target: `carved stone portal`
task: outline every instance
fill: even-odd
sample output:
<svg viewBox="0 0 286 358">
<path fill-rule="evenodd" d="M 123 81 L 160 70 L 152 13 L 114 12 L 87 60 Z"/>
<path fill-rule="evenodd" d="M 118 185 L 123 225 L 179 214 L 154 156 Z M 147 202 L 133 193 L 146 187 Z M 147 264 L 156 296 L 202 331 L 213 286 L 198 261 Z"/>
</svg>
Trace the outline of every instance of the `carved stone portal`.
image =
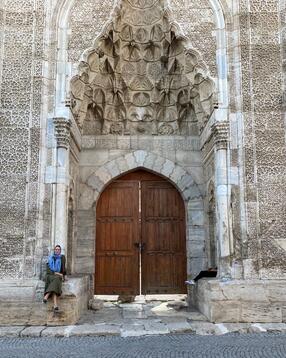
<svg viewBox="0 0 286 358">
<path fill-rule="evenodd" d="M 170 11 L 166 8 L 164 0 L 122 0 L 115 10 L 112 18 L 101 35 L 95 41 L 94 47 L 85 53 L 85 60 L 80 63 L 79 74 L 71 80 L 71 110 L 83 134 L 141 134 L 164 135 L 180 134 L 185 135 L 196 135 L 201 130 L 213 111 L 214 93 L 214 82 L 208 77 L 206 67 L 195 50 L 186 47 L 186 39 L 180 34 L 180 30 L 170 19 Z"/>
</svg>

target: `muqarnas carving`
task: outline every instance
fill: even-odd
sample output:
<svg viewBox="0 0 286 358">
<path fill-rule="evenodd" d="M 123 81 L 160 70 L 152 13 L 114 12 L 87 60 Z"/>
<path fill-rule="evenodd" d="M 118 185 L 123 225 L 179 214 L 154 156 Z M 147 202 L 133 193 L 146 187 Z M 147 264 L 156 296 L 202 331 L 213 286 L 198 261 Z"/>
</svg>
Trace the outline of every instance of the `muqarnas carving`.
<svg viewBox="0 0 286 358">
<path fill-rule="evenodd" d="M 83 134 L 137 134 L 170 135 L 174 134 L 189 135 L 196 135 L 201 130 L 213 111 L 214 95 L 214 84 L 208 75 L 207 69 L 197 52 L 193 49 L 186 46 L 187 41 L 181 33 L 178 26 L 170 20 L 171 15 L 163 0 L 122 0 L 120 4 L 115 8 L 112 19 L 106 26 L 103 32 L 95 41 L 94 47 L 86 51 L 79 67 L 79 74 L 71 80 L 71 110 Z"/>
</svg>

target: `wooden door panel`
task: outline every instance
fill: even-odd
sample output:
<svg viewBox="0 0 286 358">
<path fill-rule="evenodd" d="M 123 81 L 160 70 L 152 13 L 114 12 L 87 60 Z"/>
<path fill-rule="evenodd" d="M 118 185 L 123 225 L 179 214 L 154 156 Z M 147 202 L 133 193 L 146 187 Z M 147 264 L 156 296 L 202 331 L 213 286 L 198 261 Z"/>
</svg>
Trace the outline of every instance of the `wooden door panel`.
<svg viewBox="0 0 286 358">
<path fill-rule="evenodd" d="M 95 294 L 139 294 L 139 264 L 138 251 L 136 248 L 135 243 L 139 241 L 139 187 L 138 182 L 132 181 L 125 182 L 117 181 L 109 186 L 103 193 L 99 200 L 97 208 L 96 243 L 96 251 Z"/>
<path fill-rule="evenodd" d="M 144 183 L 145 189 L 144 193 L 146 202 L 145 207 L 145 213 L 146 217 L 158 217 L 163 218 L 165 217 L 169 218 L 180 217 L 181 213 L 181 206 L 179 202 L 183 200 L 178 196 L 177 190 L 173 187 L 167 182 L 160 182 L 163 187 L 159 187 L 158 183 L 148 183 Z"/>
<path fill-rule="evenodd" d="M 125 252 L 133 249 L 133 220 L 130 220 L 130 222 L 107 222 L 100 219 L 97 222 L 98 233 L 101 233 L 101 237 L 97 244 L 97 252 L 108 251 L 121 251 Z"/>
<path fill-rule="evenodd" d="M 105 255 L 101 257 L 97 255 L 97 274 L 96 279 L 98 283 L 96 292 L 104 294 L 114 294 L 127 293 L 133 294 L 134 272 L 133 270 L 130 270 L 130 266 L 133 264 L 133 260 L 132 256 L 119 256 L 109 257 Z M 100 283 L 105 283 L 101 285 Z"/>
<path fill-rule="evenodd" d="M 164 253 L 147 253 L 145 257 L 146 262 L 148 262 L 148 265 L 144 265 L 144 269 L 142 277 L 142 283 L 144 289 L 145 287 L 144 293 L 168 293 L 173 285 L 173 276 L 170 268 L 172 265 L 172 255 Z M 160 268 L 158 271 L 158 267 Z"/>
<path fill-rule="evenodd" d="M 143 294 L 186 293 L 185 283 L 186 277 L 186 251 L 185 228 L 185 213 L 183 201 L 175 187 L 166 181 L 146 182 L 142 181 L 142 242 L 144 245 L 144 250 L 142 254 L 142 286 Z"/>
<path fill-rule="evenodd" d="M 184 204 L 177 190 L 171 184 L 154 174 L 140 171 L 128 174 L 121 179 L 112 183 L 102 194 L 97 207 L 96 230 L 96 251 L 95 294 L 139 294 L 139 253 L 137 244 L 141 241 L 144 248 L 142 255 L 142 293 L 185 293 L 186 263 L 185 218 Z M 141 181 L 141 211 L 139 207 L 139 185 Z"/>
<path fill-rule="evenodd" d="M 172 262 L 173 268 L 172 268 L 174 273 L 175 273 L 173 277 L 174 281 L 174 287 L 175 287 L 179 288 L 182 293 L 186 293 L 186 289 L 185 280 L 187 279 L 186 274 L 187 270 L 187 263 L 186 254 L 184 253 L 175 253 L 172 257 L 173 261 Z"/>
<path fill-rule="evenodd" d="M 183 220 L 173 220 L 165 221 L 157 219 L 158 220 L 154 220 L 147 219 L 144 223 L 144 242 L 149 251 L 168 252 L 174 252 L 172 253 L 180 252 L 184 252 L 186 243 L 182 240 L 173 239 L 175 238 L 179 238 L 184 235 L 184 225 Z"/>
<path fill-rule="evenodd" d="M 135 193 L 133 185 L 135 185 L 137 189 L 137 182 L 114 182 L 103 192 L 99 201 L 97 209 L 100 213 L 100 217 L 133 217 L 135 207 L 133 205 L 129 205 L 131 199 L 131 203 L 138 194 L 138 190 L 135 195 Z"/>
</svg>

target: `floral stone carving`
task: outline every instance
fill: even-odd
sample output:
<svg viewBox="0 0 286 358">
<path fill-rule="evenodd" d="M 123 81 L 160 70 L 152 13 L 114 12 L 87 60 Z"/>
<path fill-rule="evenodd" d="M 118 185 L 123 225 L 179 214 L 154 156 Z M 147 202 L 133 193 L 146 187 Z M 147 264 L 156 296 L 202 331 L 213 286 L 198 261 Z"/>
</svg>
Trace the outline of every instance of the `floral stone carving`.
<svg viewBox="0 0 286 358">
<path fill-rule="evenodd" d="M 79 74 L 71 80 L 71 110 L 80 128 L 84 134 L 141 134 L 164 135 L 180 134 L 185 135 L 197 134 L 201 130 L 213 111 L 214 93 L 214 82 L 208 77 L 206 67 L 195 50 L 186 46 L 186 38 L 181 34 L 177 25 L 171 21 L 171 15 L 163 0 L 123 0 L 115 9 L 112 19 L 106 26 L 105 30 L 95 41 L 94 47 L 86 51 L 84 55 L 85 60 L 80 63 Z"/>
</svg>

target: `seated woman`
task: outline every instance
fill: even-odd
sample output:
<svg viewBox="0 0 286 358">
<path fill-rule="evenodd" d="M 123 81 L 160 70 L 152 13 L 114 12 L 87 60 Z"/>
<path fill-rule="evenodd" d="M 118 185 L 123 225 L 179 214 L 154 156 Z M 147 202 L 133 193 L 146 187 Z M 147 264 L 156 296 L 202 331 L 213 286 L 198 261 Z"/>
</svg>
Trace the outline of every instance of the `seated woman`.
<svg viewBox="0 0 286 358">
<path fill-rule="evenodd" d="M 57 301 L 57 297 L 61 295 L 62 291 L 62 283 L 65 279 L 66 271 L 65 267 L 66 265 L 66 260 L 64 255 L 61 255 L 61 249 L 60 245 L 56 245 L 54 249 L 54 253 L 49 258 L 47 266 L 47 273 L 46 278 L 45 291 L 43 301 L 45 304 L 50 296 L 53 298 L 54 308 L 55 312 L 59 310 Z"/>
</svg>

